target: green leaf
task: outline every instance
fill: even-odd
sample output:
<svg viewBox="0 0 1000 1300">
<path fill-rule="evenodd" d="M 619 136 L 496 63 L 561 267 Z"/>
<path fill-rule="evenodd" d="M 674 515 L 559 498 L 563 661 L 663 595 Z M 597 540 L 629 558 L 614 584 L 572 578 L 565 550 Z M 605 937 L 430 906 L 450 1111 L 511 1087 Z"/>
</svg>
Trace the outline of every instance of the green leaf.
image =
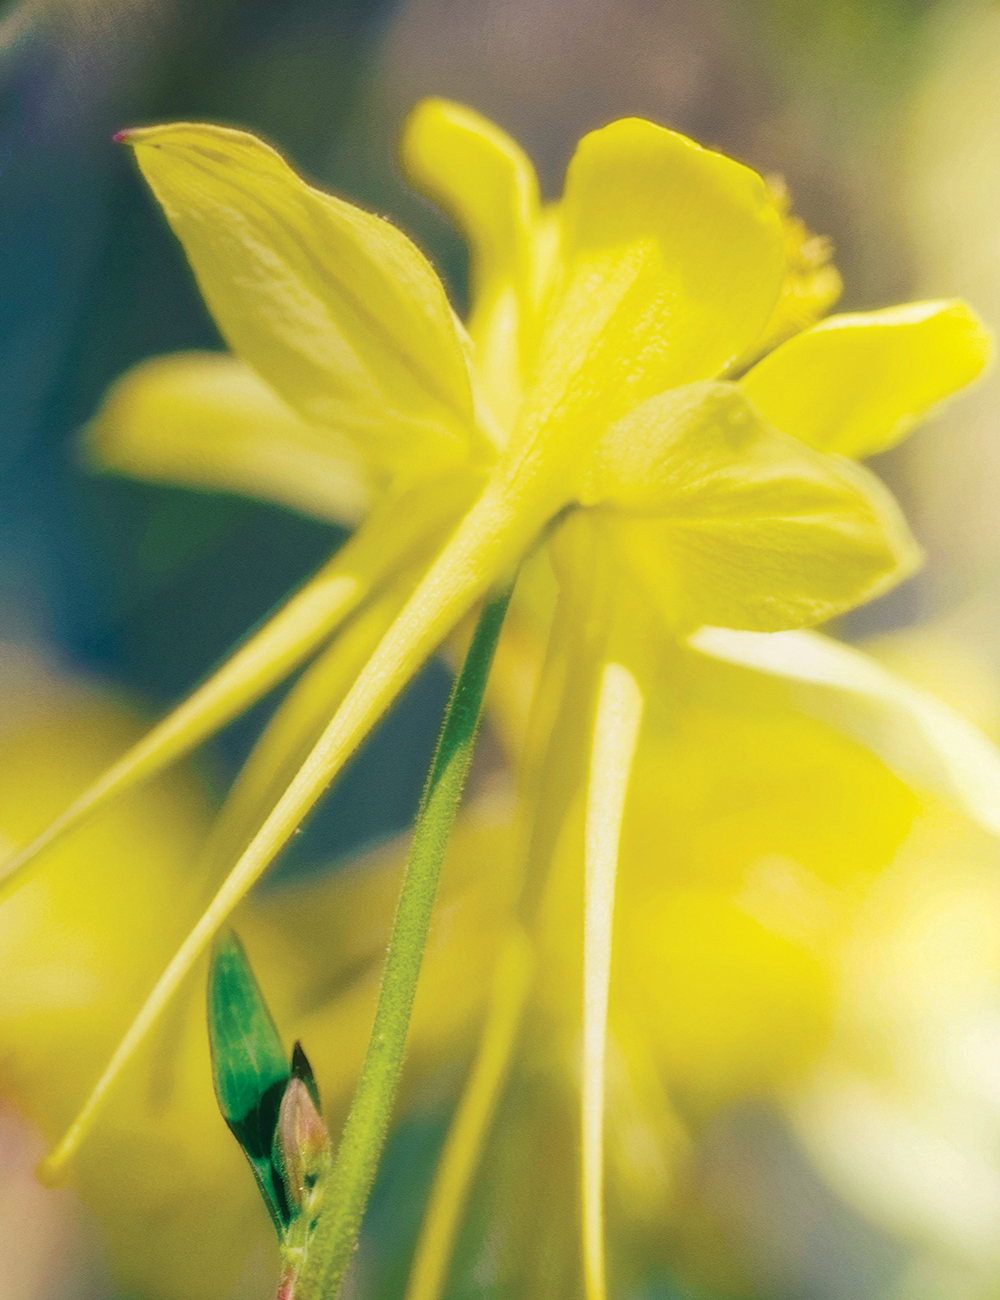
<svg viewBox="0 0 1000 1300">
<path fill-rule="evenodd" d="M 220 1111 L 246 1155 L 280 1237 L 291 1219 L 283 1182 L 272 1161 L 272 1145 L 282 1098 L 291 1073 L 278 1032 L 237 935 L 228 929 L 219 933 L 213 948 L 208 985 L 208 1021 L 214 1084 Z"/>
</svg>

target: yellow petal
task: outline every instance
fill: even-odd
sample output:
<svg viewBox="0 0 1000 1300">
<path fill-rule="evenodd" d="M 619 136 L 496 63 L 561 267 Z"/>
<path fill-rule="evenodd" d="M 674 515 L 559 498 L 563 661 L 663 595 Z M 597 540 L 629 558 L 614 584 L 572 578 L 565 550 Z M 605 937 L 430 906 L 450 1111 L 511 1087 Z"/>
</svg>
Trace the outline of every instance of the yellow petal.
<svg viewBox="0 0 1000 1300">
<path fill-rule="evenodd" d="M 644 399 L 676 385 L 713 376 L 752 342 L 765 326 L 780 292 L 785 268 L 781 219 L 761 178 L 738 163 L 702 149 L 681 136 L 639 119 L 626 119 L 584 137 L 570 166 L 562 208 L 564 276 L 541 342 L 535 391 L 529 396 L 526 436 L 552 420 L 584 415 L 589 427 L 600 429 Z"/>
<path fill-rule="evenodd" d="M 547 244 L 541 226 L 537 177 L 529 159 L 514 141 L 492 123 L 466 107 L 439 99 L 428 99 L 419 104 L 405 124 L 401 144 L 401 162 L 412 184 L 440 204 L 465 236 L 471 253 L 471 307 L 468 328 L 475 345 L 475 366 L 485 400 L 502 429 L 513 421 L 521 396 L 524 370 L 534 335 L 530 327 Z"/>
<path fill-rule="evenodd" d="M 367 512 L 371 491 L 355 448 L 335 431 L 304 423 L 250 368 L 230 356 L 218 353 L 189 353 L 157 358 L 134 367 L 113 386 L 86 432 L 85 452 L 92 465 L 134 477 L 244 495 L 272 501 L 321 519 L 353 528 Z"/>
<path fill-rule="evenodd" d="M 813 447 L 853 457 L 865 457 L 897 444 L 929 409 L 979 376 L 990 355 L 990 333 L 962 301 L 919 302 L 874 312 L 837 315 L 794 337 L 759 362 L 740 383 L 767 422 Z"/>
<path fill-rule="evenodd" d="M 819 622 L 875 596 L 911 573 L 920 554 L 892 497 L 874 476 L 848 461 L 820 454 L 764 424 L 736 385 L 717 383 L 690 385 L 649 400 L 614 425 L 601 441 L 585 500 L 604 500 L 616 508 L 599 511 L 608 539 L 652 603 L 671 624 L 690 627 L 704 623 L 766 631 Z"/>
<path fill-rule="evenodd" d="M 908 785 L 939 797 L 993 834 L 1000 835 L 1000 752 L 977 728 L 934 697 L 901 680 L 863 652 L 816 633 L 802 631 L 766 636 L 714 627 L 701 629 L 689 642 L 697 651 L 777 677 L 784 682 L 792 705 L 867 746 Z"/>
<path fill-rule="evenodd" d="M 653 890 L 683 884 L 710 890 L 738 891 L 756 863 L 773 856 L 798 864 L 825 889 L 849 892 L 859 880 L 871 880 L 886 867 L 909 832 L 921 800 L 868 749 L 799 708 L 788 682 L 679 646 L 663 646 L 658 684 L 649 690 L 650 717 L 633 780 L 632 813 L 626 824 L 626 853 L 636 885 L 646 879 Z M 808 636 L 804 633 L 759 634 L 713 630 L 712 635 L 765 644 Z M 672 872 L 664 883 L 661 862 L 664 840 L 669 837 Z M 704 628 L 692 639 L 698 647 L 708 632 Z"/>
<path fill-rule="evenodd" d="M 829 1008 L 829 969 L 839 959 L 844 923 L 897 853 L 924 804 L 868 750 L 799 710 L 777 679 L 668 646 L 636 761 L 621 853 L 611 1025 L 615 1026 L 615 1003 L 629 1005 L 669 1087 L 705 1106 L 775 1086 L 813 1058 L 823 1045 Z M 766 643 L 804 634 L 721 634 Z"/>
<path fill-rule="evenodd" d="M 647 1047 L 673 1094 L 693 1099 L 702 1115 L 741 1098 L 771 1094 L 815 1059 L 829 1034 L 831 958 L 783 930 L 779 883 L 776 915 L 756 915 L 757 898 L 687 884 L 648 892 L 629 906 L 623 882 L 620 904 L 621 928 L 616 936 L 622 996 L 645 1030 Z M 672 854 L 661 859 L 661 874 L 668 875 L 680 865 Z M 799 882 L 794 863 L 785 884 L 791 895 Z M 743 757 L 748 766 L 755 758 L 751 751 Z M 763 859 L 759 871 L 766 874 L 768 859 Z"/>
<path fill-rule="evenodd" d="M 531 239 L 539 213 L 538 183 L 531 162 L 515 142 L 490 122 L 469 108 L 440 99 L 427 99 L 417 106 L 404 126 L 400 149 L 403 168 L 413 184 L 442 206 L 470 243 L 473 299 L 477 310 L 492 302 L 507 285 L 513 285 L 519 297 L 529 292 Z"/>
<path fill-rule="evenodd" d="M 202 292 L 227 342 L 303 419 L 337 429 L 354 440 L 364 456 L 389 471 L 417 472 L 431 463 L 463 459 L 478 443 L 472 422 L 472 402 L 461 332 L 436 273 L 415 246 L 391 224 L 304 183 L 274 150 L 248 133 L 215 126 L 180 123 L 132 131 L 127 136 L 142 170 L 188 256 Z"/>
</svg>

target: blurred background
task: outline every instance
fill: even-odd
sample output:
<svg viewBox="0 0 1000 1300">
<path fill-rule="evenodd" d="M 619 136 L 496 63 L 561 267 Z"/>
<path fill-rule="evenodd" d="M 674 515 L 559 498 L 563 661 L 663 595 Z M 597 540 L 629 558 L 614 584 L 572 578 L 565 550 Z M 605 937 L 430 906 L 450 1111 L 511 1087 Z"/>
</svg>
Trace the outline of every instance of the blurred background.
<svg viewBox="0 0 1000 1300">
<path fill-rule="evenodd" d="M 266 136 L 316 181 L 401 223 L 443 270 L 459 305 L 465 292 L 464 248 L 434 210 L 405 189 L 394 163 L 399 122 L 424 94 L 464 100 L 512 132 L 536 161 L 546 194 L 556 196 L 572 146 L 583 132 L 621 115 L 642 114 L 785 179 L 806 224 L 834 241 L 847 310 L 882 306 L 911 297 L 965 296 L 995 329 L 1000 319 L 1000 4 L 968 0 L 160 0 L 21 0 L 0 9 L 0 642 L 66 673 L 93 679 L 151 718 L 175 701 L 329 553 L 338 538 L 331 528 L 258 502 L 91 476 L 77 465 L 77 435 L 110 382 L 137 360 L 166 351 L 221 346 L 174 239 L 113 133 L 122 127 L 186 117 L 238 124 Z M 922 573 L 839 629 L 944 696 L 994 736 L 1000 733 L 1000 383 L 996 374 L 875 466 L 893 486 L 930 558 Z M 815 1173 L 775 1110 L 747 1105 L 713 1127 L 703 1161 L 704 1196 L 718 1231 L 747 1258 L 745 1295 L 803 1300 L 1000 1294 L 1000 1270 L 989 1259 L 970 1281 L 942 1281 L 875 1196 L 855 1198 Z M 432 665 L 363 752 L 278 870 L 286 875 L 316 870 L 405 827 L 413 816 L 449 683 L 444 669 Z M 110 1296 L 98 1249 L 69 1193 L 42 1193 L 29 1179 L 36 1139 L 0 1117 L 0 1298 Z M 388 1277 L 412 1232 L 440 1129 L 430 1122 L 396 1138 L 368 1219 Z M 985 1183 L 956 1183 L 931 1153 L 924 1169 L 949 1214 L 979 1216 L 1000 1258 L 1000 1164 Z M 247 751 L 273 699 L 218 737 L 203 761 L 205 783 L 220 790 Z M 1000 1110 L 1000 1053 L 983 1052 L 980 1107 Z M 677 1277 L 652 1280 L 648 1300 L 711 1296 Z"/>
</svg>

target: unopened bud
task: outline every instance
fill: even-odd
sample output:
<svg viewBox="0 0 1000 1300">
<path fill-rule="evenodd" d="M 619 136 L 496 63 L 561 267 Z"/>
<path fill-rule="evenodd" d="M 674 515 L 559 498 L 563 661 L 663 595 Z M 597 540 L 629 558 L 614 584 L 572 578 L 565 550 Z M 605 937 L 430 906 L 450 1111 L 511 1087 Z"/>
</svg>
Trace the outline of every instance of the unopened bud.
<svg viewBox="0 0 1000 1300">
<path fill-rule="evenodd" d="M 275 1135 L 276 1162 L 281 1170 L 293 1214 L 300 1211 L 330 1163 L 329 1133 L 303 1080 L 291 1077 L 284 1092 Z"/>
</svg>

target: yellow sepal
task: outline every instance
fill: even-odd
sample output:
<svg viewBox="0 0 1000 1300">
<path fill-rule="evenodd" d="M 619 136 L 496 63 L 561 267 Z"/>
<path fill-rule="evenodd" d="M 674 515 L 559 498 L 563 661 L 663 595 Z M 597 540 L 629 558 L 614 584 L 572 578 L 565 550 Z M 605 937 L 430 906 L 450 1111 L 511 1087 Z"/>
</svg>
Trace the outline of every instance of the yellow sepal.
<svg viewBox="0 0 1000 1300">
<path fill-rule="evenodd" d="M 432 466 L 463 460 L 482 440 L 475 428 L 463 333 L 434 270 L 412 242 L 390 223 L 304 183 L 274 150 L 249 133 L 216 126 L 180 123 L 131 131 L 125 137 L 188 257 L 206 301 L 233 352 L 254 368 L 303 419 L 338 430 L 355 441 L 363 455 L 390 473 L 417 474 Z"/>
<path fill-rule="evenodd" d="M 935 698 L 898 677 L 865 653 L 815 632 L 789 631 L 773 637 L 713 627 L 702 629 L 691 638 L 691 645 L 703 654 L 774 677 L 787 706 L 814 717 L 867 746 L 909 786 L 940 799 L 995 836 L 1000 834 L 1000 753 L 976 727 Z"/>
<path fill-rule="evenodd" d="M 143 479 L 231 493 L 277 502 L 307 515 L 354 528 L 371 506 L 372 488 L 355 448 L 334 430 L 304 423 L 248 366 L 222 353 L 181 353 L 142 362 L 115 383 L 85 433 L 84 454 L 92 467 Z"/>
<path fill-rule="evenodd" d="M 441 205 L 465 237 L 470 247 L 473 312 L 469 332 L 481 347 L 491 333 L 498 333 L 506 327 L 490 318 L 503 309 L 500 298 L 509 292 L 514 297 L 510 306 L 515 312 L 526 304 L 530 293 L 533 234 L 539 215 L 538 183 L 531 163 L 520 147 L 495 125 L 468 108 L 442 99 L 428 99 L 419 104 L 404 124 L 400 147 L 401 162 L 408 178 L 418 188 Z M 505 328 L 513 327 L 513 343 L 516 348 L 517 318 Z"/>
</svg>

